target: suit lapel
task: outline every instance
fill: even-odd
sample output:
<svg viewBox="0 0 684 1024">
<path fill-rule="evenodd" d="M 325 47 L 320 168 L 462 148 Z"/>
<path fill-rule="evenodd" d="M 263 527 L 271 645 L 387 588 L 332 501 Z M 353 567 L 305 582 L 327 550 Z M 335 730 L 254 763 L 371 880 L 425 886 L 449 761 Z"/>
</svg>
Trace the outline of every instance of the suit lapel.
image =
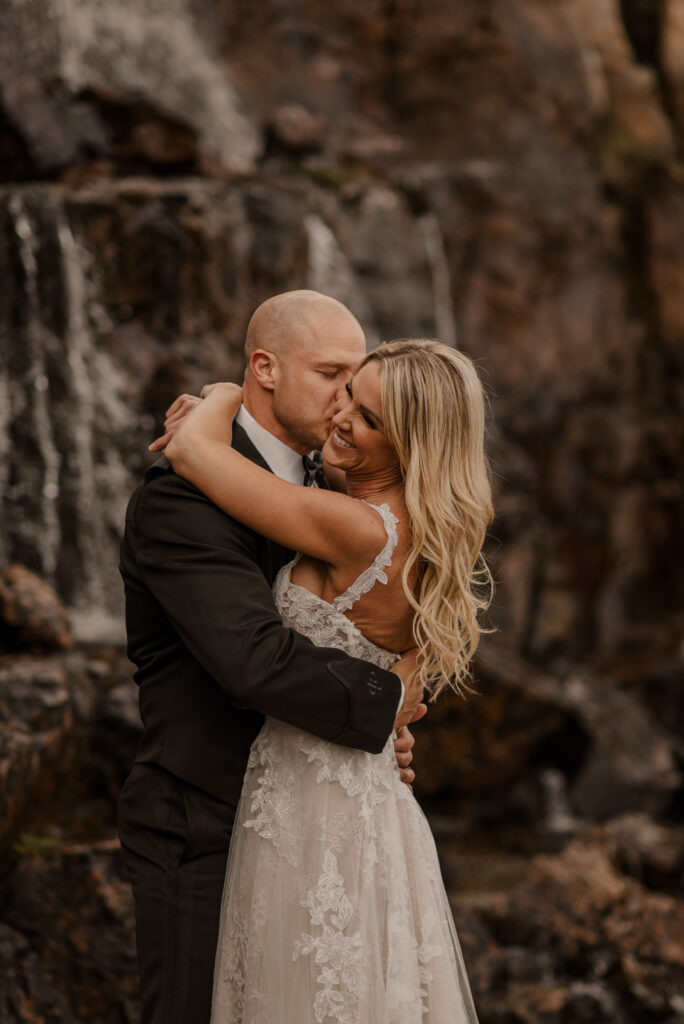
<svg viewBox="0 0 684 1024">
<path fill-rule="evenodd" d="M 261 467 L 272 473 L 273 471 L 261 454 L 249 438 L 245 430 L 237 422 L 233 422 L 232 429 L 232 447 L 242 455 Z"/>
<path fill-rule="evenodd" d="M 233 427 L 232 447 L 242 455 L 261 467 L 272 473 L 274 472 L 249 438 L 246 432 L 238 423 L 234 422 Z M 294 552 L 278 544 L 274 541 L 265 538 L 270 547 L 274 564 L 275 562 L 278 569 L 292 559 Z"/>
</svg>

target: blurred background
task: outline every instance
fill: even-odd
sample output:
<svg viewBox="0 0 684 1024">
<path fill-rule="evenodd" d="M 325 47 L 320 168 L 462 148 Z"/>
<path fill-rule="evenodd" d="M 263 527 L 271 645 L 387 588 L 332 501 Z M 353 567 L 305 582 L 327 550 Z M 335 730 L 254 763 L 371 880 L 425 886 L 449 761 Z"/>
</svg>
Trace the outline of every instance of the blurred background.
<svg viewBox="0 0 684 1024">
<path fill-rule="evenodd" d="M 486 547 L 498 584 L 487 637 L 476 663 L 477 696 L 440 700 L 416 729 L 416 791 L 432 822 L 482 1024 L 680 1024 L 684 1019 L 684 107 L 684 0 L 339 0 L 331 5 L 312 0 L 3 0 L 0 11 L 0 1011 L 2 1022 L 134 1024 L 138 1019 L 130 894 L 122 878 L 114 827 L 116 797 L 135 750 L 138 704 L 124 652 L 117 551 L 127 497 L 150 460 L 146 449 L 174 396 L 216 379 L 240 380 L 245 327 L 256 304 L 276 292 L 309 286 L 343 300 L 361 320 L 371 346 L 397 336 L 436 336 L 473 356 L 487 385 L 496 518 Z"/>
</svg>

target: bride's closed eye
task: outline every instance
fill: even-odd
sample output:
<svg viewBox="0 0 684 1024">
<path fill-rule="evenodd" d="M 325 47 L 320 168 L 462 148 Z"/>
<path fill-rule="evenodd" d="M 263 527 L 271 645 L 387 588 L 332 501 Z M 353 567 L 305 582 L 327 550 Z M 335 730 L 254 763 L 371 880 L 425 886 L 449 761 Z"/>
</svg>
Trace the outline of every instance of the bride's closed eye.
<svg viewBox="0 0 684 1024">
<path fill-rule="evenodd" d="M 361 415 L 364 421 L 369 427 L 370 429 L 374 430 L 378 429 L 377 425 L 371 417 L 367 414 L 363 408 L 361 410 Z M 350 399 L 353 399 L 353 395 L 351 385 L 349 382 L 345 385 L 345 389 Z"/>
</svg>

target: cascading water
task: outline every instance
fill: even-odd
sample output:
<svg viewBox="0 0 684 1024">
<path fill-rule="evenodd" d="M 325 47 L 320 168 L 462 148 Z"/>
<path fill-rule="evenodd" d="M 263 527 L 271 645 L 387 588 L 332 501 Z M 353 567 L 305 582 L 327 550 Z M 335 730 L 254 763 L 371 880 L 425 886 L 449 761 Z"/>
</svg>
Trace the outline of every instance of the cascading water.
<svg viewBox="0 0 684 1024">
<path fill-rule="evenodd" d="M 331 228 L 316 214 L 310 213 L 304 220 L 308 243 L 307 287 L 332 296 L 347 305 L 363 325 L 369 350 L 376 348 L 380 341 L 370 306 L 365 297 L 361 283 Z"/>
<path fill-rule="evenodd" d="M 89 270 L 90 254 L 71 226 L 62 196 L 54 188 L 11 192 L 6 201 L 8 264 L 16 273 L 4 275 L 6 291 L 15 310 L 12 334 L 4 337 L 0 381 L 0 449 L 3 453 L 2 486 L 3 531 L 0 549 L 3 561 L 21 560 L 53 585 L 72 610 L 78 634 L 111 633 L 110 615 L 120 615 L 121 599 L 116 567 L 116 537 L 120 533 L 130 478 L 118 453 L 133 418 L 120 397 L 124 380 L 100 344 L 95 287 Z"/>
<path fill-rule="evenodd" d="M 426 256 L 431 273 L 437 337 L 448 346 L 457 347 L 457 334 L 455 313 L 451 293 L 449 266 L 442 232 L 437 217 L 431 213 L 426 213 L 418 220 L 424 240 Z"/>
<path fill-rule="evenodd" d="M 197 140 L 204 153 L 224 168 L 241 169 L 250 166 L 260 147 L 257 131 L 241 110 L 239 97 L 215 52 L 210 30 L 194 13 L 190 0 L 126 0 L 112 5 L 103 0 L 5 0 L 0 7 L 0 98 L 34 159 L 47 171 L 98 155 L 110 157 L 117 147 L 117 129 L 108 118 L 112 110 L 133 111 L 137 105 Z M 151 129 L 134 130 L 126 145 L 145 157 L 164 148 L 157 119 Z"/>
<path fill-rule="evenodd" d="M 15 513 L 5 512 L 4 548 L 6 556 L 15 556 L 30 565 L 36 565 L 46 578 L 54 580 L 57 559 L 59 528 L 56 502 L 59 495 L 59 475 L 60 459 L 51 429 L 46 358 L 50 338 L 39 315 L 40 301 L 38 286 L 37 240 L 25 201 L 18 194 L 9 198 L 8 211 L 14 226 L 17 256 L 23 279 L 23 309 L 20 314 L 24 323 L 23 336 L 7 339 L 8 403 L 5 415 L 7 432 L 4 446 L 9 456 L 5 501 L 15 506 Z M 21 464 L 16 458 L 21 452 Z"/>
</svg>

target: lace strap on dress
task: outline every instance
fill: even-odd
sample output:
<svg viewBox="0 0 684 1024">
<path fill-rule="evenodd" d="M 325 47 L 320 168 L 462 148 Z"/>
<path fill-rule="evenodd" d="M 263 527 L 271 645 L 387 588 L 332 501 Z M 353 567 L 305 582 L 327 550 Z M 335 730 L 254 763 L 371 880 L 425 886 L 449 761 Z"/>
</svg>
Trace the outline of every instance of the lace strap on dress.
<svg viewBox="0 0 684 1024">
<path fill-rule="evenodd" d="M 378 506 L 365 502 L 381 516 L 387 535 L 387 542 L 369 567 L 341 594 L 336 597 L 332 603 L 337 610 L 343 612 L 349 610 L 360 597 L 368 593 L 377 581 L 387 585 L 388 578 L 384 570 L 391 562 L 393 553 L 397 544 L 397 525 L 399 521 L 391 511 L 387 503 Z"/>
</svg>

